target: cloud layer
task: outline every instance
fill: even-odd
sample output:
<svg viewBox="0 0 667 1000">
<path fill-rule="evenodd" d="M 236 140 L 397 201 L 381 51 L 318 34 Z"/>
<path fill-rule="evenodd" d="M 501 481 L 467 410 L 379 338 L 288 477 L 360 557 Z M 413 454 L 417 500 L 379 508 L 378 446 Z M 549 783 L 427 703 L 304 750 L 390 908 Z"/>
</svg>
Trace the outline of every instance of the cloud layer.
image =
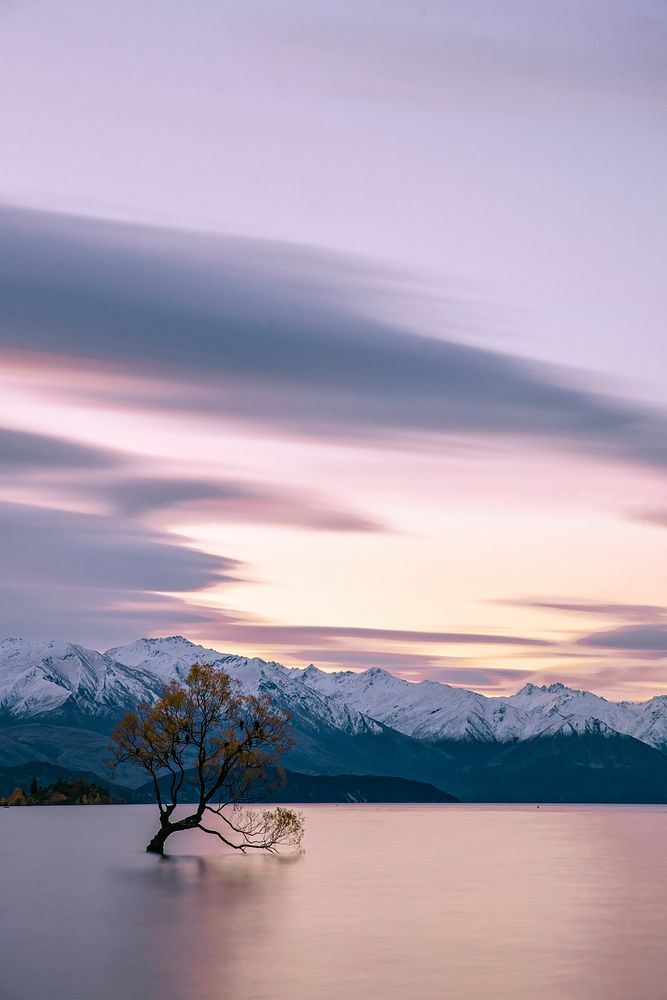
<svg viewBox="0 0 667 1000">
<path fill-rule="evenodd" d="M 236 480 L 165 477 L 119 476 L 106 485 L 94 484 L 83 490 L 111 504 L 117 514 L 124 517 L 146 517 L 171 511 L 177 508 L 187 511 L 189 517 L 226 522 L 241 521 L 246 523 L 291 526 L 326 531 L 372 532 L 386 530 L 378 521 L 354 512 L 338 508 L 316 497 L 292 490 Z"/>
<path fill-rule="evenodd" d="M 138 632 L 188 630 L 221 617 L 211 610 L 186 603 L 173 595 L 219 586 L 237 580 L 242 568 L 238 561 L 198 551 L 186 545 L 185 540 L 115 517 L 84 514 L 23 504 L 0 502 L 0 609 L 2 633 L 49 636 L 103 645 L 111 634 L 122 640 Z"/>
<path fill-rule="evenodd" d="M 0 503 L 0 529 L 3 539 L 0 555 L 1 576 L 18 584 L 33 582 L 57 585 L 62 583 L 128 591 L 152 591 L 181 592 L 201 589 L 231 579 L 238 564 L 234 561 L 194 550 L 178 543 L 178 539 L 111 518 L 10 503 Z"/>
<path fill-rule="evenodd" d="M 98 449 L 81 444 L 46 435 L 0 427 L 0 473 L 13 472 L 28 472 L 42 470 L 77 470 L 109 468 L 119 464 L 119 458 L 112 452 L 103 448 Z"/>
<path fill-rule="evenodd" d="M 163 398 L 157 392 L 145 405 L 217 414 L 313 437 L 390 443 L 407 435 L 460 435 L 511 436 L 662 469 L 667 466 L 667 420 L 664 413 L 572 386 L 562 374 L 515 356 L 461 344 L 444 332 L 436 340 L 374 320 L 362 302 L 363 282 L 353 280 L 350 261 L 304 248 L 6 209 L 0 210 L 0 248 L 6 261 L 0 280 L 0 346 L 68 356 L 73 366 L 83 360 L 110 363 L 132 376 L 156 377 L 164 382 Z"/>
<path fill-rule="evenodd" d="M 660 605 L 653 605 L 637 603 L 632 603 L 574 600 L 554 600 L 534 598 L 504 602 L 519 607 L 538 609 L 560 612 L 590 615 L 627 620 L 661 619 L 667 615 L 667 607 Z"/>
<path fill-rule="evenodd" d="M 655 653 L 667 655 L 667 624 L 640 624 L 626 626 L 610 630 L 593 633 L 578 640 L 580 645 L 593 648 L 634 652 L 651 654 Z"/>
<path fill-rule="evenodd" d="M 51 374 L 51 391 L 84 406 L 101 403 L 120 414 L 130 410 L 159 418 L 181 412 L 199 417 L 214 441 L 217 428 L 258 428 L 265 442 L 276 439 L 392 449 L 458 439 L 466 449 L 514 438 L 540 450 L 546 445 L 662 472 L 667 464 L 667 419 L 663 413 L 572 385 L 563 373 L 516 356 L 462 344 L 445 332 L 436 339 L 374 319 L 363 294 L 372 272 L 357 273 L 348 259 L 306 248 L 4 209 L 0 211 L 0 249 L 8 261 L 0 276 L 0 354 Z M 3 578 L 3 630 L 29 631 L 37 610 L 42 631 L 95 644 L 123 641 L 133 634 L 180 631 L 224 643 L 231 649 L 269 649 L 354 666 L 383 661 L 410 676 L 436 676 L 464 682 L 465 665 L 438 654 L 437 646 L 508 649 L 513 655 L 592 656 L 593 650 L 659 655 L 667 646 L 657 606 L 596 601 L 526 601 L 513 603 L 535 609 L 591 614 L 642 623 L 582 637 L 570 653 L 561 633 L 558 644 L 515 627 L 505 630 L 386 628 L 273 622 L 221 608 L 223 588 L 245 578 L 241 562 L 195 549 L 191 540 L 166 531 L 170 523 L 248 524 L 375 536 L 393 531 L 391 524 L 319 492 L 291 486 L 288 472 L 278 479 L 206 472 L 175 452 L 142 456 L 12 427 L 0 431 L 0 468 L 6 484 L 34 489 L 35 503 L 0 502 L 0 529 L 7 540 L 0 555 Z M 495 687 L 532 671 L 484 664 L 476 674 L 478 686 Z M 96 514 L 62 508 L 93 503 Z M 201 596 L 214 587 L 214 603 Z"/>
</svg>

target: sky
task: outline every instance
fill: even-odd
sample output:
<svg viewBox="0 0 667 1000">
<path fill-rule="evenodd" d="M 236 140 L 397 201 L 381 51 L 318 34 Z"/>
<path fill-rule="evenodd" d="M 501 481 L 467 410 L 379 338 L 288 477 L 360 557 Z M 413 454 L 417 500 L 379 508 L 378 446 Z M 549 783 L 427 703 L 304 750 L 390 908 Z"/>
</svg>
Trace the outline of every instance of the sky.
<svg viewBox="0 0 667 1000">
<path fill-rule="evenodd" d="M 228 2 L 0 0 L 0 599 L 0 634 L 70 640 L 101 649 L 146 635 L 180 634 L 219 649 L 330 669 L 382 666 L 410 680 L 431 678 L 496 695 L 555 680 L 628 700 L 667 692 L 667 379 L 666 297 L 667 9 L 659 0 L 397 0 Z"/>
</svg>

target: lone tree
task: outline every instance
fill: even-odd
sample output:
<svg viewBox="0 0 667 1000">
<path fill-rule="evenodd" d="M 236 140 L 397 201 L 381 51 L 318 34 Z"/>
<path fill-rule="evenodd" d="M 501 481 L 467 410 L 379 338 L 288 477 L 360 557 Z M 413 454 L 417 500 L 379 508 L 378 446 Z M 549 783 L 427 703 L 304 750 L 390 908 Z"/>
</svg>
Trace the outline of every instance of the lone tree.
<svg viewBox="0 0 667 1000">
<path fill-rule="evenodd" d="M 165 842 L 175 832 L 198 828 L 238 850 L 259 849 L 275 852 L 280 844 L 299 848 L 303 834 L 302 814 L 284 807 L 261 810 L 241 808 L 252 799 L 254 790 L 266 790 L 267 768 L 276 769 L 278 756 L 292 745 L 286 713 L 274 709 L 267 695 L 254 696 L 241 693 L 239 683 L 210 664 L 196 664 L 191 667 L 183 684 L 175 680 L 166 684 L 156 704 L 141 703 L 136 711 L 127 713 L 111 734 L 112 768 L 129 761 L 142 767 L 152 781 L 160 813 L 160 827 L 145 850 L 163 855 Z M 177 805 L 194 801 L 194 809 L 187 816 L 173 818 Z M 206 827 L 205 822 L 212 815 L 222 820 L 221 828 Z"/>
</svg>

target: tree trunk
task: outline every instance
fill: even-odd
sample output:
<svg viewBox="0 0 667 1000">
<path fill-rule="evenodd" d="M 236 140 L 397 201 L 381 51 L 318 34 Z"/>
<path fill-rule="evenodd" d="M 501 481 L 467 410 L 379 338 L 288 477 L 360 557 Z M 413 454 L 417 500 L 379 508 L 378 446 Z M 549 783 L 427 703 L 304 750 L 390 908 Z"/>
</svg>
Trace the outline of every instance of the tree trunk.
<svg viewBox="0 0 667 1000">
<path fill-rule="evenodd" d="M 175 832 L 197 828 L 200 824 L 203 814 L 204 808 L 202 805 L 195 813 L 172 823 L 165 815 L 161 819 L 161 827 L 146 848 L 147 852 L 164 855 L 164 845 L 168 837 Z"/>
<path fill-rule="evenodd" d="M 147 846 L 146 851 L 150 853 L 155 853 L 160 855 L 164 855 L 164 845 L 167 839 L 174 831 L 175 827 L 170 824 L 160 828 L 160 829 Z"/>
</svg>

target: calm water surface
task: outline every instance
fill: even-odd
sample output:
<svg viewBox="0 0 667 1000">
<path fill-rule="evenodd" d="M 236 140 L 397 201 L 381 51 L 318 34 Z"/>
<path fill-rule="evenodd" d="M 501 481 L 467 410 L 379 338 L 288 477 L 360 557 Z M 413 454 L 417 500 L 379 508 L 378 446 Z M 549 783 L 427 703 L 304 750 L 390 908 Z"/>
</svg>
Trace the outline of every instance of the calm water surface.
<svg viewBox="0 0 667 1000">
<path fill-rule="evenodd" d="M 66 807 L 0 810 L 0 996 L 5 1000 L 295 1000 L 429 998 L 516 1000 L 634 1000 L 667 998 L 667 807 L 462 806 L 306 806 L 306 854 L 283 859 L 223 854 L 217 841 L 197 832 L 172 838 L 172 857 L 162 860 L 142 853 L 156 818 L 152 806 Z"/>
</svg>

